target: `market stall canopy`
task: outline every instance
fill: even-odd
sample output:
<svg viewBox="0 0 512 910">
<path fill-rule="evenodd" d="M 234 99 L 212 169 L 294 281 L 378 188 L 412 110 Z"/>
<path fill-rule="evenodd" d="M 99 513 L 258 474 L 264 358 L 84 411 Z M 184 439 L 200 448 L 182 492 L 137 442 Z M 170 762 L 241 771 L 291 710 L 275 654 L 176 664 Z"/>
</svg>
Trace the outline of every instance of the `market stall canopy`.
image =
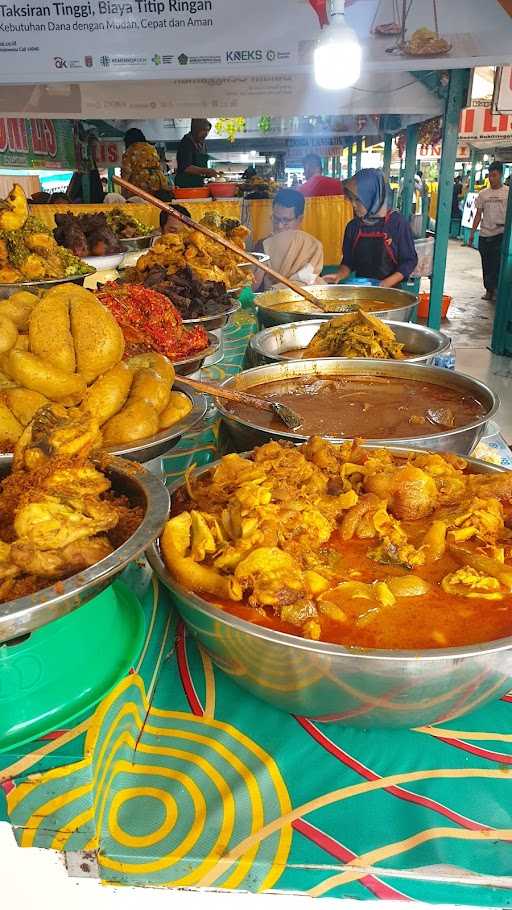
<svg viewBox="0 0 512 910">
<path fill-rule="evenodd" d="M 134 121 L 186 117 L 188 126 L 190 116 L 215 110 L 216 115 L 258 117 L 263 113 L 270 116 L 290 117 L 296 115 L 365 115 L 400 114 L 415 120 L 422 120 L 439 115 L 443 109 L 443 102 L 419 80 L 409 73 L 382 72 L 377 74 L 365 74 L 353 88 L 333 95 L 318 88 L 310 75 L 302 74 L 233 77 L 211 80 L 182 80 L 174 82 L 171 90 L 168 82 L 153 82 L 150 93 L 144 81 L 95 82 L 76 84 L 0 85 L 0 114 L 10 116 L 65 117 L 87 119 L 93 117 L 130 123 Z M 171 136 L 151 135 L 154 140 L 180 138 L 187 129 L 183 128 Z M 166 126 L 167 134 L 174 128 Z"/>
<path fill-rule="evenodd" d="M 184 75 L 201 78 L 282 73 L 306 73 L 311 70 L 313 53 L 323 23 L 328 21 L 326 0 L 241 0 L 234 6 L 232 0 L 93 0 L 80 4 L 57 2 L 21 6 L 9 0 L 0 7 L 4 40 L 0 47 L 0 83 L 67 83 L 71 75 L 79 82 L 176 79 Z M 509 62 L 512 43 L 512 20 L 505 10 L 505 0 L 428 0 L 400 5 L 392 0 L 346 0 L 346 23 L 356 31 L 363 50 L 363 68 L 372 71 L 468 67 Z"/>
</svg>

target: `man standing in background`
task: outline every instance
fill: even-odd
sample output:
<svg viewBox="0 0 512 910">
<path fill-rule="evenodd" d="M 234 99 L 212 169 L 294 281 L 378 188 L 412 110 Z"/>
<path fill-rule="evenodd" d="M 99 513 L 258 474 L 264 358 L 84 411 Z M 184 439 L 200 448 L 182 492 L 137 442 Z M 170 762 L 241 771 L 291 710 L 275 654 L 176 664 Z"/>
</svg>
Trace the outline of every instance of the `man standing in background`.
<svg viewBox="0 0 512 910">
<path fill-rule="evenodd" d="M 303 163 L 305 182 L 295 188 L 305 197 L 313 197 L 339 195 L 343 195 L 343 186 L 340 180 L 322 175 L 322 161 L 319 155 L 312 153 L 306 156 Z"/>
<path fill-rule="evenodd" d="M 476 213 L 470 235 L 469 244 L 473 245 L 475 230 L 480 226 L 479 249 L 481 257 L 485 292 L 481 299 L 492 301 L 496 300 L 496 291 L 499 275 L 503 236 L 507 207 L 509 188 L 503 185 L 503 165 L 497 161 L 490 164 L 488 176 L 490 187 L 481 191 L 476 199 Z"/>
</svg>

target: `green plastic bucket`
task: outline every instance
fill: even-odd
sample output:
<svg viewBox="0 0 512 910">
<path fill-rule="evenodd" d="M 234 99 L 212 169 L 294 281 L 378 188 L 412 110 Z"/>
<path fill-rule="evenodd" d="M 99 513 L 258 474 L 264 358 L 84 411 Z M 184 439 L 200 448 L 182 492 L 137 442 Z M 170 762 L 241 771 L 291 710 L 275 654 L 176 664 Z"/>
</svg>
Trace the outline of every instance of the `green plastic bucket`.
<svg viewBox="0 0 512 910">
<path fill-rule="evenodd" d="M 122 581 L 118 580 L 99 595 L 75 611 L 36 630 L 22 640 L 0 645 L 0 752 L 12 752 L 16 747 L 68 725 L 72 720 L 96 705 L 135 664 L 142 648 L 145 630 L 144 613 L 139 601 Z"/>
</svg>

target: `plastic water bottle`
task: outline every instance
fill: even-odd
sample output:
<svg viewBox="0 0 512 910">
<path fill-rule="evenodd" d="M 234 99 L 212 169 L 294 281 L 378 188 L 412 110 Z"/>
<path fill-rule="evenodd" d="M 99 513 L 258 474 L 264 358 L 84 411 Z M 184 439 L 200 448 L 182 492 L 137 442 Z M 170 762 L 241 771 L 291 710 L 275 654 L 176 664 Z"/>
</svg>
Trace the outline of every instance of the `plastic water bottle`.
<svg viewBox="0 0 512 910">
<path fill-rule="evenodd" d="M 455 368 L 455 352 L 451 343 L 450 344 L 449 348 L 441 354 L 436 356 L 433 360 L 433 365 L 439 367 L 447 369 L 454 370 Z"/>
</svg>

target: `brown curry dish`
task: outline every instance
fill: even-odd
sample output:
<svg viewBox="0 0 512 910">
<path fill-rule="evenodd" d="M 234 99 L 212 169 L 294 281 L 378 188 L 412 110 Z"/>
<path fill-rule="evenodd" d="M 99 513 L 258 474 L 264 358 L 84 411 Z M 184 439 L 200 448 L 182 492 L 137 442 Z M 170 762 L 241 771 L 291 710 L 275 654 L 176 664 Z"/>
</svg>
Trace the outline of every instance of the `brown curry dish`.
<svg viewBox="0 0 512 910">
<path fill-rule="evenodd" d="M 261 626 L 307 638 L 365 649 L 434 649 L 492 641 L 512 635 L 512 472 L 476 475 L 461 456 L 421 452 L 400 454 L 384 449 L 365 449 L 352 442 L 337 447 L 316 436 L 300 447 L 273 442 L 256 449 L 249 458 L 231 453 L 201 475 L 188 477 L 161 538 L 161 550 L 168 568 L 178 583 L 234 615 Z"/>
<path fill-rule="evenodd" d="M 351 438 L 362 436 L 368 439 L 401 439 L 436 435 L 441 429 L 455 429 L 467 425 L 485 415 L 485 408 L 475 397 L 452 388 L 414 379 L 372 374 L 345 374 L 339 375 L 314 375 L 266 382 L 244 389 L 254 396 L 280 402 L 289 407 L 302 418 L 302 424 L 295 432 L 300 436 L 319 435 L 341 438 Z M 257 426 L 279 431 L 283 428 L 280 420 L 270 412 L 257 411 L 249 406 L 229 403 L 226 410 Z"/>
</svg>

